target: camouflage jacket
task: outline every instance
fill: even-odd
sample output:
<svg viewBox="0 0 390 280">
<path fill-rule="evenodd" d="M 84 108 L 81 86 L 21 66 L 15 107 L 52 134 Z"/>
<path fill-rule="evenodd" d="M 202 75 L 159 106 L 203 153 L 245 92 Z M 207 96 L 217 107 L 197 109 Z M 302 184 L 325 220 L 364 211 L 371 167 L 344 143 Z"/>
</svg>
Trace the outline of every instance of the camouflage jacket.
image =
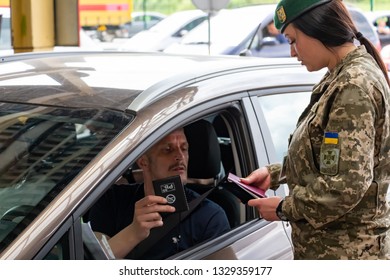
<svg viewBox="0 0 390 280">
<path fill-rule="evenodd" d="M 390 258 L 390 214 L 386 196 L 389 185 L 390 175 L 390 95 L 388 85 L 376 63 L 363 46 L 351 53 L 313 88 L 312 98 L 318 97 L 316 103 L 303 113 L 291 138 L 286 163 L 286 175 L 290 193 L 285 199 L 282 210 L 291 222 L 295 259 L 383 259 Z M 268 166 L 272 173 L 272 185 L 275 186 L 279 165 Z"/>
</svg>

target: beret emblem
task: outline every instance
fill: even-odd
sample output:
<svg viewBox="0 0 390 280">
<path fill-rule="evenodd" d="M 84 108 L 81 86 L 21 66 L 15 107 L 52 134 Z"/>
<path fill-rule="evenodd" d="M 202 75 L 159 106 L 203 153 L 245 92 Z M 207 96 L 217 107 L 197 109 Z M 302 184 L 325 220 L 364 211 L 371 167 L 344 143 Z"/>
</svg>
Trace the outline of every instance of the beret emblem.
<svg viewBox="0 0 390 280">
<path fill-rule="evenodd" d="M 276 12 L 277 12 L 278 20 L 279 18 L 280 23 L 284 23 L 286 20 L 287 19 L 283 6 L 280 6 Z"/>
</svg>

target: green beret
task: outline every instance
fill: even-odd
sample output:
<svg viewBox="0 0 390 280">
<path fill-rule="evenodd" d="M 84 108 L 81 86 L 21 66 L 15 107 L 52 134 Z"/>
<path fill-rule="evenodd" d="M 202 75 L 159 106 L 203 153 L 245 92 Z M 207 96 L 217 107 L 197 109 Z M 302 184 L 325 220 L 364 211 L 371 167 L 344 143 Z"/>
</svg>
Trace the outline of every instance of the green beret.
<svg viewBox="0 0 390 280">
<path fill-rule="evenodd" d="M 309 11 L 323 4 L 324 4 L 329 2 L 333 0 L 298 0 L 300 1 L 294 0 L 283 0 L 278 3 L 276 8 L 274 18 L 275 27 L 283 32 L 287 25 L 300 16 Z"/>
</svg>

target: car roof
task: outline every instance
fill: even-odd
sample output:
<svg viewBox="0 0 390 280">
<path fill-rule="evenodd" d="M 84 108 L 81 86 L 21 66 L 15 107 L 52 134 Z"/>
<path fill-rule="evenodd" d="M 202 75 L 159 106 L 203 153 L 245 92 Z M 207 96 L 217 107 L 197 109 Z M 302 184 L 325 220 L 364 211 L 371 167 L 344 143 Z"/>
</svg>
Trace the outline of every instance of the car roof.
<svg viewBox="0 0 390 280">
<path fill-rule="evenodd" d="M 50 106 L 59 106 L 78 108 L 103 108 L 124 111 L 128 110 L 135 112 L 175 90 L 189 86 L 194 83 L 217 75 L 221 76 L 233 73 L 238 70 L 246 69 L 247 70 L 288 64 L 297 65 L 296 61 L 291 59 L 265 59 L 245 57 L 223 56 L 182 56 L 159 53 L 92 52 L 77 52 L 55 53 L 37 53 L 23 54 L 5 57 L 0 65 L 0 85 L 2 89 L 0 96 L 0 101 L 39 104 Z"/>
<path fill-rule="evenodd" d="M 365 12 L 365 14 L 369 20 L 373 23 L 379 18 L 382 17 L 386 16 L 390 16 L 390 10 L 376 10 L 378 11 L 373 11 Z"/>
<path fill-rule="evenodd" d="M 152 31 L 156 31 L 164 33 L 173 33 L 175 32 L 184 25 L 193 20 L 198 18 L 207 16 L 208 15 L 204 12 L 200 10 L 186 10 L 182 11 L 179 11 L 171 14 L 166 17 L 159 22 L 151 28 Z"/>
</svg>

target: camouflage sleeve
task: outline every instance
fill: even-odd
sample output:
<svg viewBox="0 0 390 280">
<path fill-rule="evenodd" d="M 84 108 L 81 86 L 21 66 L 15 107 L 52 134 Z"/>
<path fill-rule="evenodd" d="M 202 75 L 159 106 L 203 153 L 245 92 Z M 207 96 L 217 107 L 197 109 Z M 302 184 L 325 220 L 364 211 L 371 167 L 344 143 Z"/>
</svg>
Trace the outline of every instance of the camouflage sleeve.
<svg viewBox="0 0 390 280">
<path fill-rule="evenodd" d="M 323 152 L 320 152 L 320 170 L 313 170 L 314 177 L 304 186 L 294 186 L 283 206 L 283 212 L 292 221 L 303 219 L 307 220 L 314 228 L 321 228 L 338 219 L 355 207 L 362 199 L 369 188 L 373 178 L 376 116 L 380 115 L 376 102 L 371 95 L 355 85 L 349 83 L 339 86 L 340 90 L 335 97 L 328 116 L 323 116 L 327 121 L 321 129 L 325 132 L 338 132 L 338 141 L 335 146 L 338 163 L 334 169 L 328 169 L 321 166 L 325 164 Z M 380 92 L 376 91 L 377 95 L 381 96 Z M 318 116 L 324 112 L 317 112 Z M 323 150 L 323 143 L 320 150 Z"/>
<path fill-rule="evenodd" d="M 280 186 L 279 177 L 281 168 L 281 164 L 277 163 L 269 165 L 266 166 L 271 177 L 271 184 L 270 189 L 275 190 Z"/>
</svg>

